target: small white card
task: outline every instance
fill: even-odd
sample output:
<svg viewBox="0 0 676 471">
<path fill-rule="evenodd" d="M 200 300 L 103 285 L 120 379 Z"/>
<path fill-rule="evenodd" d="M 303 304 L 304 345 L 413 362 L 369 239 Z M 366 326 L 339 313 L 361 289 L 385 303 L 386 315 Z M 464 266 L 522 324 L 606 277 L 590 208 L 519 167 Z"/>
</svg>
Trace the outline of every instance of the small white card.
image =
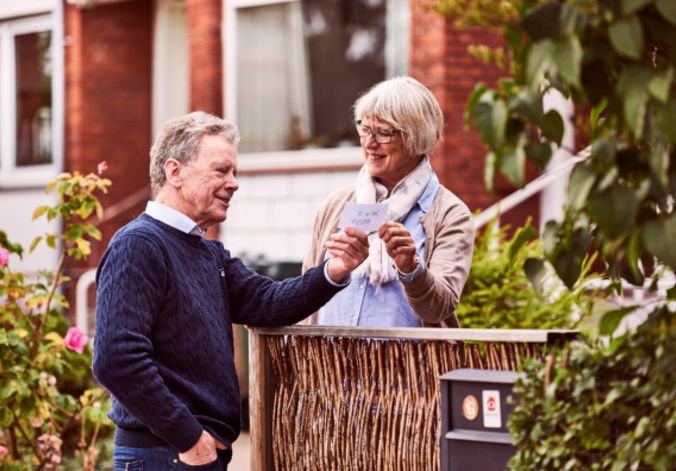
<svg viewBox="0 0 676 471">
<path fill-rule="evenodd" d="M 501 417 L 500 394 L 499 390 L 482 390 L 483 425 L 487 428 L 501 428 Z"/>
<path fill-rule="evenodd" d="M 367 233 L 377 231 L 380 226 L 385 221 L 388 207 L 387 203 L 367 204 L 362 204 L 351 202 L 347 202 L 345 206 L 339 222 L 339 228 L 342 229 L 349 227 L 360 229 Z"/>
</svg>

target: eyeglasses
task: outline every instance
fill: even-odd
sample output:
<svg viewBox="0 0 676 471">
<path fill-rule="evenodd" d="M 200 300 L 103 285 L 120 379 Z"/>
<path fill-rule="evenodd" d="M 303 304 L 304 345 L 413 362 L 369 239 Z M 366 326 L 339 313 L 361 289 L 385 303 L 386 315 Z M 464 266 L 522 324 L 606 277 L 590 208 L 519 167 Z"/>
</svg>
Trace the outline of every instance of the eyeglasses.
<svg viewBox="0 0 676 471">
<path fill-rule="evenodd" d="M 355 125 L 357 132 L 361 139 L 367 139 L 369 135 L 373 135 L 375 142 L 381 144 L 385 144 L 390 143 L 393 137 L 394 136 L 403 132 L 400 130 L 388 130 L 376 128 L 372 128 L 363 125 L 361 120 L 355 121 Z"/>
</svg>

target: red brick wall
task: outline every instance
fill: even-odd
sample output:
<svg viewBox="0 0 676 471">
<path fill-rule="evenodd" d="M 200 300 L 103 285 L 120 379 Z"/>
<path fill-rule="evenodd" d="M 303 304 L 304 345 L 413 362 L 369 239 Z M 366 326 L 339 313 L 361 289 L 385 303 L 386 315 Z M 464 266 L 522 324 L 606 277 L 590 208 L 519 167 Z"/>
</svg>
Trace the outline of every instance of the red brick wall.
<svg viewBox="0 0 676 471">
<path fill-rule="evenodd" d="M 64 1 L 66 44 L 65 53 L 65 171 L 95 172 L 99 161 L 106 160 L 110 169 L 104 174 L 114 182 L 108 194 L 100 198 L 105 208 L 109 208 L 138 190 L 148 186 L 149 149 L 151 142 L 151 129 L 152 1 L 138 0 L 105 4 L 83 10 Z M 143 201 L 101 226 L 104 240 L 93 245 L 93 252 L 86 265 L 95 267 L 114 231 L 143 211 Z M 67 268 L 75 280 L 82 268 L 82 264 L 72 264 Z"/>
<path fill-rule="evenodd" d="M 487 193 L 484 182 L 484 169 L 486 150 L 475 131 L 464 124 L 464 114 L 468 98 L 476 83 L 482 81 L 493 87 L 503 74 L 500 70 L 470 56 L 467 51 L 469 44 L 499 45 L 501 41 L 499 34 L 479 28 L 456 30 L 450 21 L 436 13 L 424 11 L 417 2 L 413 2 L 410 74 L 430 88 L 441 104 L 446 123 L 444 139 L 432 156 L 432 163 L 442 183 L 465 201 L 472 211 L 487 207 L 516 189 L 500 177 L 496 179 L 496 190 L 494 196 Z M 518 225 L 530 214 L 537 228 L 538 203 L 537 198 L 533 198 L 502 218 L 503 223 Z"/>
<path fill-rule="evenodd" d="M 222 0 L 186 0 L 186 12 L 188 29 L 190 81 L 190 109 L 206 111 L 219 116 L 223 116 L 223 72 L 221 32 L 222 12 Z"/>
<path fill-rule="evenodd" d="M 223 117 L 223 70 L 221 33 L 222 15 L 223 17 L 222 0 L 186 0 L 186 12 L 188 33 L 189 51 L 190 86 L 190 109 L 194 111 L 199 110 L 208 112 Z M 219 232 L 218 226 L 211 226 L 205 237 L 212 238 L 218 238 Z"/>
</svg>

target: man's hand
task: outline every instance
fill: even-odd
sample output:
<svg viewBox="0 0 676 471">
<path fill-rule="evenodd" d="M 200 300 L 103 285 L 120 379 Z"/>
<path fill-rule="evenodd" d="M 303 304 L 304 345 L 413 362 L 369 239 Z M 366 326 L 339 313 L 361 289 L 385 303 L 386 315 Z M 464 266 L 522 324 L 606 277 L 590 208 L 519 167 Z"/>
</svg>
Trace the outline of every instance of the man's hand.
<svg viewBox="0 0 676 471">
<path fill-rule="evenodd" d="M 385 244 L 387 252 L 401 273 L 410 273 L 414 271 L 417 265 L 415 258 L 416 252 L 415 244 L 411 235 L 407 229 L 402 224 L 391 221 L 387 221 L 380 226 L 378 234 Z"/>
<path fill-rule="evenodd" d="M 196 466 L 208 464 L 216 461 L 217 457 L 216 449 L 226 449 L 225 445 L 212 437 L 206 430 L 204 430 L 195 445 L 188 451 L 179 454 L 179 460 L 185 464 L 192 466 Z"/>
<path fill-rule="evenodd" d="M 329 240 L 326 244 L 326 248 L 332 257 L 328 262 L 327 272 L 329 276 L 334 282 L 339 283 L 343 282 L 347 277 L 351 271 L 358 267 L 368 257 L 369 247 L 367 234 L 363 231 L 355 228 L 346 228 L 344 232 L 336 233 L 331 235 Z"/>
</svg>

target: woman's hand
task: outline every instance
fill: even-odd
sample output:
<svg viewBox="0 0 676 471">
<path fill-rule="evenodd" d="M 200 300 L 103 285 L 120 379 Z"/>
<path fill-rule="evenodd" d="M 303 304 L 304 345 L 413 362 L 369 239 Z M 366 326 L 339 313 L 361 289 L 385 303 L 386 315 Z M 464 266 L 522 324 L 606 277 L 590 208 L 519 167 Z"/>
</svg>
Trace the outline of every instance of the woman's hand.
<svg viewBox="0 0 676 471">
<path fill-rule="evenodd" d="M 368 257 L 369 251 L 369 247 L 367 234 L 363 231 L 355 228 L 346 228 L 344 232 L 335 233 L 331 235 L 329 240 L 326 244 L 326 249 L 332 257 L 328 262 L 327 270 L 330 277 L 334 282 L 339 283 L 345 280 L 351 271 L 358 267 Z"/>
<path fill-rule="evenodd" d="M 416 256 L 416 248 L 412 237 L 408 230 L 400 223 L 392 221 L 387 221 L 380 226 L 378 234 L 385 244 L 387 252 L 394 262 L 399 271 L 403 273 L 410 273 L 414 271 L 417 266 Z"/>
</svg>

